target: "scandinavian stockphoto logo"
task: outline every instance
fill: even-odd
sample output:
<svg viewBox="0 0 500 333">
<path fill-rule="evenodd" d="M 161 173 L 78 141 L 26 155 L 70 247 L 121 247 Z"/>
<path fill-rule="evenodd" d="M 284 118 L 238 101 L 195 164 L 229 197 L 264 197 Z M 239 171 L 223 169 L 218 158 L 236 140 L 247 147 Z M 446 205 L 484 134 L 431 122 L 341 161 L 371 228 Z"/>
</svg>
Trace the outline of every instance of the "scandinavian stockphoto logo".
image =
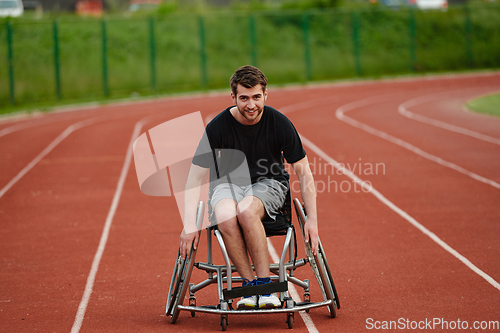
<svg viewBox="0 0 500 333">
<path fill-rule="evenodd" d="M 363 161 L 361 157 L 355 162 L 338 163 L 333 164 L 315 156 L 309 159 L 309 166 L 311 171 L 314 176 L 314 181 L 313 185 L 317 194 L 326 193 L 367 193 L 373 190 L 371 181 L 360 179 L 371 176 L 385 176 L 386 172 L 386 167 L 385 163 L 379 162 L 376 163 L 367 161 Z M 288 163 L 285 167 L 285 171 L 292 176 L 290 179 L 290 188 L 293 193 L 300 193 L 300 183 L 295 175 L 295 171 Z M 274 175 L 274 168 L 268 169 L 261 167 L 258 173 L 264 174 L 270 170 Z"/>
<path fill-rule="evenodd" d="M 196 225 L 184 222 L 184 204 L 186 192 L 195 191 L 201 195 L 200 200 L 208 202 L 209 189 L 214 189 L 217 185 L 225 183 L 236 185 L 240 188 L 246 188 L 245 196 L 251 195 L 251 180 L 249 168 L 246 158 L 243 152 L 231 149 L 212 150 L 206 134 L 201 112 L 196 112 L 164 122 L 152 128 L 138 137 L 134 142 L 133 151 L 136 172 L 140 188 L 143 193 L 152 196 L 174 196 L 187 233 L 198 230 Z M 317 178 L 313 184 L 302 184 L 306 186 L 314 186 L 317 193 L 348 192 L 370 192 L 372 183 L 360 179 L 355 176 L 350 176 L 351 182 L 345 178 L 336 178 L 344 175 L 357 174 L 361 176 L 385 174 L 385 166 L 382 162 L 375 164 L 358 162 L 351 166 L 341 164 L 335 165 L 314 157 L 310 162 L 311 171 Z M 300 193 L 301 186 L 292 168 L 287 164 L 283 170 L 281 164 L 269 164 L 267 160 L 259 160 L 257 164 L 257 174 L 265 178 L 287 172 L 292 176 L 289 183 L 292 193 Z M 187 186 L 189 172 L 194 159 L 198 165 L 202 165 L 210 170 L 201 185 Z M 203 228 L 209 226 L 209 220 L 205 212 Z M 239 210 L 243 209 L 240 205 Z M 234 191 L 230 192 L 235 195 Z"/>
<path fill-rule="evenodd" d="M 133 152 L 136 172 L 140 188 L 143 193 L 152 196 L 174 196 L 176 201 L 179 212 L 187 232 L 192 232 L 197 230 L 196 226 L 184 222 L 184 203 L 186 191 L 200 191 L 200 200 L 207 202 L 209 186 L 213 188 L 220 183 L 231 183 L 241 186 L 251 185 L 249 168 L 244 154 L 236 150 L 220 150 L 214 155 L 205 132 L 205 126 L 200 112 L 196 112 L 173 119 L 156 126 L 139 136 L 135 141 L 133 147 Z M 209 168 L 213 177 L 211 184 L 206 176 L 201 186 L 190 187 L 186 186 L 193 158 L 197 159 Z M 205 215 L 203 229 L 209 226 L 208 219 Z"/>
</svg>

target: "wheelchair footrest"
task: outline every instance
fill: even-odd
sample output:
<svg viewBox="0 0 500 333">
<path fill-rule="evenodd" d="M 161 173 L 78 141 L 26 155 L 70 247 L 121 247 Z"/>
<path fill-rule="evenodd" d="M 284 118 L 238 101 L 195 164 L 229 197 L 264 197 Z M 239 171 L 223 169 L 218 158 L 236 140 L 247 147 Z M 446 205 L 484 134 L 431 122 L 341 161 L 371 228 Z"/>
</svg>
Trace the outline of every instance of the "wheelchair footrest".
<svg viewBox="0 0 500 333">
<path fill-rule="evenodd" d="M 177 307 L 181 310 L 186 311 L 202 312 L 204 313 L 219 314 L 237 314 L 241 315 L 252 314 L 262 314 L 285 313 L 296 312 L 304 310 L 326 306 L 332 303 L 332 300 L 328 300 L 326 301 L 318 302 L 299 305 L 299 302 L 292 308 L 275 308 L 271 309 L 239 310 L 234 310 L 230 309 L 226 310 L 222 310 L 214 306 L 197 307 L 180 305 Z"/>
<path fill-rule="evenodd" d="M 228 291 L 227 289 L 223 289 L 223 295 L 225 300 L 227 300 L 240 297 L 256 295 L 267 295 L 276 292 L 283 292 L 288 290 L 288 284 L 286 280 L 282 282 L 274 282 L 266 284 L 253 286 L 249 286 L 237 287 L 232 289 Z"/>
</svg>

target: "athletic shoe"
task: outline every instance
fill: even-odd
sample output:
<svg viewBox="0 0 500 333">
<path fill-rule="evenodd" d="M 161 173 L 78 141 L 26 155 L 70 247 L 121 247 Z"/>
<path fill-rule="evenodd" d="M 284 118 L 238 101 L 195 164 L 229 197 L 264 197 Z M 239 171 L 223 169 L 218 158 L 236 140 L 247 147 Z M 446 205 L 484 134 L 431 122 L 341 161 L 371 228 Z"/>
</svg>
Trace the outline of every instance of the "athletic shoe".
<svg viewBox="0 0 500 333">
<path fill-rule="evenodd" d="M 260 296 L 258 301 L 259 309 L 265 309 L 278 308 L 282 306 L 281 302 L 276 293 L 271 293 L 273 294 L 266 295 L 262 295 Z"/>
<path fill-rule="evenodd" d="M 238 310 L 255 309 L 257 308 L 257 296 L 253 295 L 255 296 L 250 296 L 242 297 L 237 303 L 237 308 Z"/>
<path fill-rule="evenodd" d="M 237 309 L 240 310 L 249 309 L 253 309 L 257 308 L 258 304 L 258 297 L 255 295 L 251 296 L 247 296 L 241 297 L 241 298 L 237 303 Z M 256 280 L 249 281 L 251 280 L 244 279 L 242 286 L 249 286 L 256 285 Z"/>
</svg>

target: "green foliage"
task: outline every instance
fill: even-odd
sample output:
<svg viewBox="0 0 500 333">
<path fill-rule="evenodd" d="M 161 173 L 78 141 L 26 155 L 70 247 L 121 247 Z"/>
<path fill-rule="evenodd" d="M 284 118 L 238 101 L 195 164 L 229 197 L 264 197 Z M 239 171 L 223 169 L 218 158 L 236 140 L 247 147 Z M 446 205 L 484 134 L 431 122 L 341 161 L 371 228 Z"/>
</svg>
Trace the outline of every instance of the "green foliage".
<svg viewBox="0 0 500 333">
<path fill-rule="evenodd" d="M 166 15 L 177 11 L 179 8 L 178 2 L 175 0 L 166 0 L 168 1 L 164 1 L 158 6 L 157 11 L 157 13 L 160 15 Z"/>
<path fill-rule="evenodd" d="M 326 9 L 321 10 L 251 11 L 265 4 L 259 0 L 251 0 L 238 10 L 204 13 L 203 18 L 204 30 L 200 29 L 200 16 L 181 12 L 175 0 L 168 0 L 154 12 L 154 44 L 151 43 L 150 29 L 151 17 L 141 13 L 134 13 L 129 17 L 115 15 L 106 17 L 107 75 L 111 97 L 170 93 L 203 89 L 227 88 L 230 74 L 240 65 L 251 64 L 259 66 L 273 84 L 341 79 L 358 75 L 373 77 L 404 74 L 491 68 L 500 68 L 500 9 L 497 5 L 472 7 L 468 11 L 461 7 L 453 7 L 446 11 L 427 11 L 391 10 L 376 8 L 356 12 Z M 0 109 L 10 105 L 7 33 L 7 22 L 11 23 L 15 98 L 17 105 L 56 102 L 53 28 L 54 20 L 11 19 L 0 21 L 0 58 L 5 60 L 0 63 Z M 58 27 L 61 89 L 63 100 L 94 99 L 103 98 L 103 40 L 101 19 L 63 16 L 56 19 Z M 154 51 L 156 84 L 153 90 L 151 67 L 152 51 Z M 415 20 L 414 29 L 410 23 L 412 16 Z M 201 71 L 205 62 L 207 73 Z M 201 50 L 203 36 L 205 49 Z M 358 34 L 354 34 L 356 23 Z"/>
<path fill-rule="evenodd" d="M 287 0 L 282 2 L 281 7 L 283 9 L 298 9 L 302 10 L 313 9 L 315 8 L 318 9 L 333 8 L 339 6 L 339 0 Z"/>
</svg>

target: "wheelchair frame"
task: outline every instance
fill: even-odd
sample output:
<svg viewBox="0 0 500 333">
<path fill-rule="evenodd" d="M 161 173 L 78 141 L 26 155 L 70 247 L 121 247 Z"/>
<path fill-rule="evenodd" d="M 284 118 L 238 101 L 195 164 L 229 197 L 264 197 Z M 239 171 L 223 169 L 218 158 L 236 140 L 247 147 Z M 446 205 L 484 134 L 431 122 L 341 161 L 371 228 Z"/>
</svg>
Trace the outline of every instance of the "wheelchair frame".
<svg viewBox="0 0 500 333">
<path fill-rule="evenodd" d="M 170 321 L 173 325 L 177 320 L 181 311 L 190 311 L 193 318 L 196 312 L 219 314 L 221 319 L 220 324 L 224 332 L 227 328 L 229 314 L 240 314 L 287 313 L 286 323 L 291 330 L 294 325 L 294 313 L 303 310 L 307 312 L 312 308 L 327 306 L 331 318 L 336 318 L 336 309 L 340 309 L 340 303 L 323 247 L 320 240 L 317 255 L 312 254 L 309 243 L 305 244 L 307 258 L 295 259 L 294 247 L 290 246 L 294 238 L 293 226 L 287 228 L 285 240 L 279 263 L 270 264 L 271 278 L 273 283 L 266 285 L 233 288 L 233 282 L 243 281 L 241 277 L 233 277 L 232 273 L 235 269 L 231 264 L 221 235 L 218 229 L 213 230 L 220 247 L 224 261 L 224 265 L 214 265 L 212 255 L 212 245 L 211 228 L 207 228 L 207 263 L 195 262 L 196 251 L 192 246 L 189 258 L 183 260 L 180 256 L 180 249 L 176 260 L 169 289 L 166 307 L 166 315 L 171 316 Z M 238 297 L 258 294 L 268 294 L 271 288 L 271 292 L 280 292 L 280 298 L 283 308 L 246 310 L 233 310 L 232 305 L 232 300 Z M 294 272 L 298 268 L 306 265 L 309 262 L 322 292 L 323 301 L 317 302 L 310 302 L 310 282 L 306 279 L 302 281 L 294 276 Z M 217 284 L 219 300 L 219 304 L 211 306 L 196 306 L 195 293 L 212 284 Z M 303 206 L 296 197 L 294 203 L 296 213 L 303 236 L 304 236 L 304 225 L 307 220 L 307 216 Z M 288 281 L 304 289 L 303 302 L 295 302 L 290 296 L 288 290 Z M 205 271 L 208 275 L 207 279 L 197 284 L 189 283 L 193 267 Z M 197 212 L 197 225 L 201 227 L 204 209 L 204 204 L 200 201 Z M 189 291 L 189 305 L 182 305 L 187 291 Z M 200 237 L 202 228 L 198 228 Z M 226 284 L 226 290 L 222 287 Z M 288 262 L 286 259 L 288 251 Z"/>
</svg>

